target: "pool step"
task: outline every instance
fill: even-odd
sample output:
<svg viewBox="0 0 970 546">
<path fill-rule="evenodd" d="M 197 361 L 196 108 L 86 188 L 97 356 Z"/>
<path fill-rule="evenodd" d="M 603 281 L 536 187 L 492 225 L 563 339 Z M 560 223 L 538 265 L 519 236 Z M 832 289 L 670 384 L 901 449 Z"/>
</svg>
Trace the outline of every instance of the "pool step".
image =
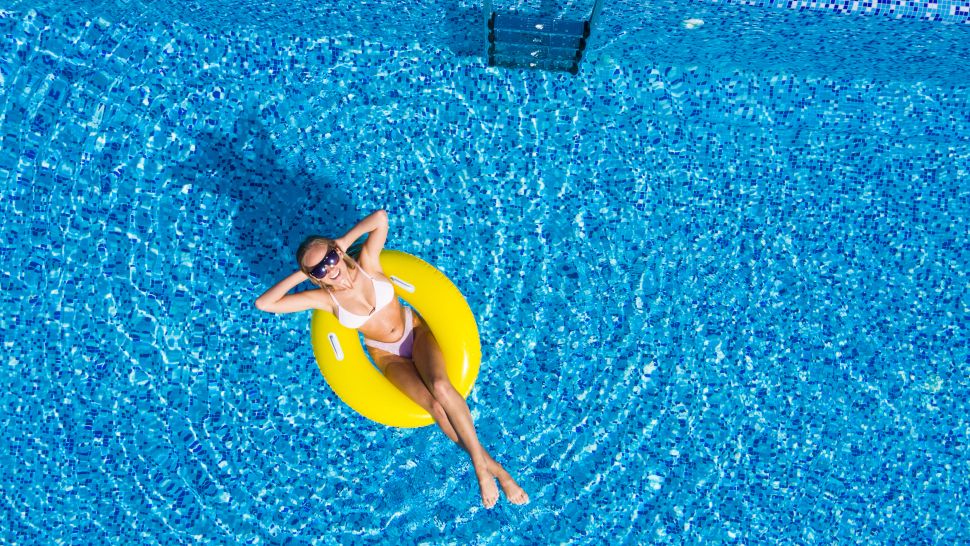
<svg viewBox="0 0 970 546">
<path fill-rule="evenodd" d="M 542 17 L 496 12 L 491 9 L 491 2 L 486 2 L 486 27 L 488 38 L 487 60 L 489 66 L 498 66 L 510 68 L 526 68 L 553 71 L 562 71 L 577 74 L 591 33 L 594 20 L 598 14 L 602 0 L 597 0 L 589 19 L 581 21 L 551 20 Z"/>
</svg>

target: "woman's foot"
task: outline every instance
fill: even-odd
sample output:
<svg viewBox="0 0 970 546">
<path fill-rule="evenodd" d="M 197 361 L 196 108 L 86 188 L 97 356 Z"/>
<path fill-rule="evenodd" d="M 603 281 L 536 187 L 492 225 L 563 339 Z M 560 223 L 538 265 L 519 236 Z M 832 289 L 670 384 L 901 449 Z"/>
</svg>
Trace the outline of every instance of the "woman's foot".
<svg viewBox="0 0 970 546">
<path fill-rule="evenodd" d="M 504 493 L 511 503 L 518 505 L 523 505 L 529 503 L 529 497 L 527 494 L 507 472 L 505 476 L 499 478 L 500 485 Z"/>
<path fill-rule="evenodd" d="M 498 489 L 495 484 L 495 479 L 489 471 L 482 466 L 481 471 L 476 468 L 476 475 L 478 479 L 480 488 L 482 501 L 483 505 L 486 509 L 490 509 L 494 507 L 498 499 Z"/>
<path fill-rule="evenodd" d="M 488 461 L 489 472 L 498 480 L 503 492 L 512 503 L 518 505 L 523 505 L 529 503 L 529 498 L 527 494 L 517 483 L 507 471 L 496 461 L 489 456 Z"/>
</svg>

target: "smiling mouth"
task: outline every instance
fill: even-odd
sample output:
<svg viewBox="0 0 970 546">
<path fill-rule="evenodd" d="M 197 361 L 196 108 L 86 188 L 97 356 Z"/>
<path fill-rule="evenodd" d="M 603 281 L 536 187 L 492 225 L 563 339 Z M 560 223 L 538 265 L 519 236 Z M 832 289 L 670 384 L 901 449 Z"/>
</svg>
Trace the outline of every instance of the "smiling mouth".
<svg viewBox="0 0 970 546">
<path fill-rule="evenodd" d="M 335 269 L 334 273 L 328 278 L 331 280 L 336 280 L 340 275 L 340 271 L 339 269 Z"/>
</svg>

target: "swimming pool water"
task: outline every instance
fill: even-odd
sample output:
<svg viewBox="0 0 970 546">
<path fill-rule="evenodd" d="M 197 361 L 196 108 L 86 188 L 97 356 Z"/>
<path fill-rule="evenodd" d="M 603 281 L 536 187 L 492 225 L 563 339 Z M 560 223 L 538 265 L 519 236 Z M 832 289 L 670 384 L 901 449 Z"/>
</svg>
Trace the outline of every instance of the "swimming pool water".
<svg viewBox="0 0 970 546">
<path fill-rule="evenodd" d="M 968 541 L 968 241 L 970 97 L 958 60 L 967 53 L 967 26 L 698 2 L 687 5 L 704 18 L 707 34 L 687 34 L 668 4 L 652 3 L 645 18 L 618 1 L 579 76 L 486 69 L 460 23 L 477 18 L 474 4 L 336 7 L 260 4 L 250 20 L 229 4 L 92 2 L 80 8 L 21 2 L 2 14 L 0 141 L 3 372 L 0 488 L 4 543 L 104 544 L 255 543 L 327 544 L 960 543 Z M 273 316 L 256 312 L 251 301 L 291 267 L 294 245 L 309 232 L 336 233 L 379 206 L 391 214 L 390 247 L 416 254 L 444 270 L 464 293 L 479 320 L 484 356 L 483 371 L 469 399 L 483 441 L 531 493 L 531 505 L 481 510 L 467 459 L 434 429 L 390 430 L 357 417 L 334 396 L 318 373 L 308 342 L 309 315 Z M 439 12 L 443 24 L 423 32 L 416 22 Z M 812 48 L 837 35 L 844 47 Z"/>
</svg>

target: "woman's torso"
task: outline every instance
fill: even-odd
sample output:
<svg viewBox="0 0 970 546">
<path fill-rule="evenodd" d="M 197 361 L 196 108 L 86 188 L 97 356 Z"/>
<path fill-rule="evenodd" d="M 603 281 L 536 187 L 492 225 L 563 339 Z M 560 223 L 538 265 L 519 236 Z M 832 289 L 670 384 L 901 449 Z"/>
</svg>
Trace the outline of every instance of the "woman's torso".
<svg viewBox="0 0 970 546">
<path fill-rule="evenodd" d="M 366 337 L 377 341 L 392 342 L 397 341 L 402 335 L 404 326 L 402 314 L 402 306 L 395 296 L 393 286 L 390 281 L 380 274 L 369 274 L 361 267 L 357 267 L 357 276 L 352 289 L 335 291 L 329 290 L 333 313 L 344 326 L 357 329 Z"/>
</svg>

